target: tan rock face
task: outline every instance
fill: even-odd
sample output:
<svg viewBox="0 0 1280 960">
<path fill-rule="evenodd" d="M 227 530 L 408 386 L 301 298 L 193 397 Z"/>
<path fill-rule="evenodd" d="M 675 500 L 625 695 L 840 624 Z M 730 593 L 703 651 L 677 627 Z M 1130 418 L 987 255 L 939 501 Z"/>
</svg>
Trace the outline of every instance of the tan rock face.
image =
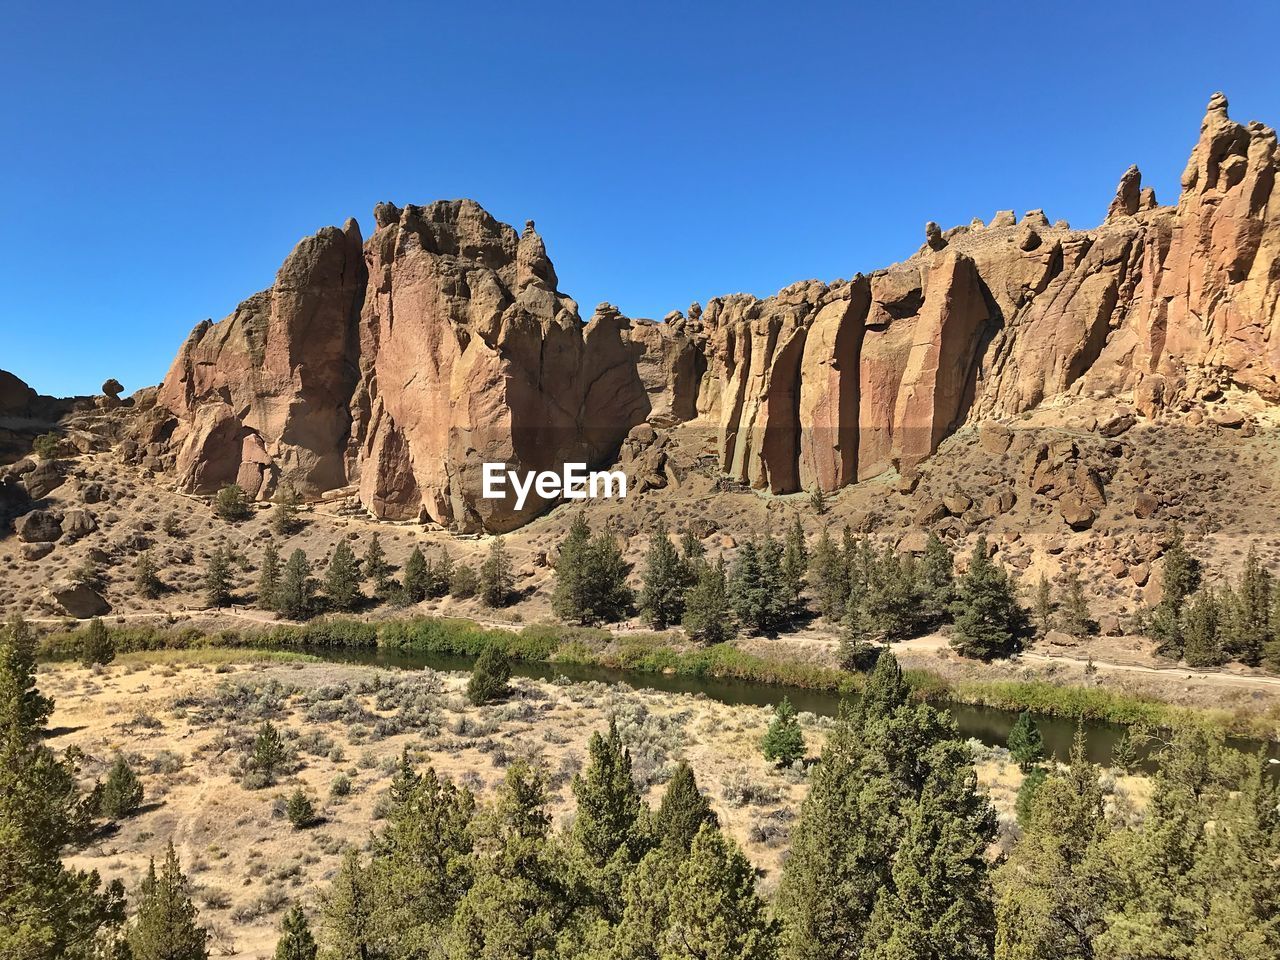
<svg viewBox="0 0 1280 960">
<path fill-rule="evenodd" d="M 522 513 L 480 496 L 482 463 L 500 461 L 517 470 L 557 469 L 567 460 L 599 465 L 622 458 L 656 487 L 664 474 L 622 441 L 638 424 L 705 429 L 717 439 L 721 471 L 739 482 L 776 493 L 835 488 L 897 469 L 907 478 L 958 427 L 1013 417 L 1059 395 L 1096 391 L 1126 398 L 1137 413 L 1105 425 L 1111 436 L 1186 399 L 1200 401 L 1233 383 L 1280 403 L 1280 193 L 1275 132 L 1261 124 L 1237 125 L 1218 94 L 1211 100 L 1175 207 L 1159 207 L 1136 167 L 1125 172 L 1100 227 L 1079 232 L 1035 209 L 1019 220 L 1011 210 L 948 231 L 931 224 L 923 247 L 906 262 L 849 281 L 796 283 L 765 299 L 737 293 L 655 322 L 629 319 L 606 303 L 583 325 L 575 302 L 558 291 L 557 275 L 531 222 L 519 234 L 468 200 L 375 209 L 376 230 L 362 248 L 358 227 L 327 228 L 298 246 L 269 290 L 248 299 L 222 324 L 201 324 L 183 348 L 135 440 L 151 466 L 171 466 L 183 488 L 207 491 L 234 480 L 261 498 L 288 478 L 307 496 L 357 483 L 361 502 L 378 517 L 429 519 L 470 528 L 510 529 L 547 506 L 534 496 Z M 1068 523 L 1086 525 L 1103 491 L 1094 478 L 1064 470 L 1065 456 L 1035 451 L 1023 474 L 1030 490 L 1059 499 Z M 980 442 L 995 456 L 1008 449 L 1008 433 L 988 428 Z"/>
</svg>

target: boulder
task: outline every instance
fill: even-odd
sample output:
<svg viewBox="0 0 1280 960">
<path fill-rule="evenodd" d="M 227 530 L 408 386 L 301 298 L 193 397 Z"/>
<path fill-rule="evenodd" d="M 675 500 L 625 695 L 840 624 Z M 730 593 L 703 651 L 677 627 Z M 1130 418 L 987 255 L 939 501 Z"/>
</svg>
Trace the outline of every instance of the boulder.
<svg viewBox="0 0 1280 960">
<path fill-rule="evenodd" d="M 29 561 L 36 561 L 50 554 L 55 549 L 55 544 L 51 542 L 30 542 L 21 544 L 21 555 L 24 560 Z"/>
<path fill-rule="evenodd" d="M 19 539 L 28 543 L 57 541 L 63 534 L 62 516 L 52 511 L 44 510 L 34 510 L 18 518 L 14 524 Z"/>
<path fill-rule="evenodd" d="M 22 484 L 32 500 L 41 500 L 63 484 L 66 478 L 61 464 L 55 460 L 42 460 L 29 471 L 23 474 Z"/>
<path fill-rule="evenodd" d="M 62 580 L 49 587 L 46 596 L 65 614 L 77 619 L 86 619 L 104 615 L 110 612 L 111 607 L 97 591 L 87 585 L 68 580 Z"/>
<path fill-rule="evenodd" d="M 63 515 L 62 522 L 63 535 L 70 540 L 78 539 L 96 530 L 98 525 L 95 517 L 89 511 L 77 508 L 66 511 Z"/>
<path fill-rule="evenodd" d="M 1085 530 L 1092 526 L 1098 515 L 1094 509 L 1083 501 L 1075 491 L 1070 491 L 1060 498 L 1058 505 L 1059 511 L 1063 519 L 1073 530 L 1080 531 Z"/>
</svg>

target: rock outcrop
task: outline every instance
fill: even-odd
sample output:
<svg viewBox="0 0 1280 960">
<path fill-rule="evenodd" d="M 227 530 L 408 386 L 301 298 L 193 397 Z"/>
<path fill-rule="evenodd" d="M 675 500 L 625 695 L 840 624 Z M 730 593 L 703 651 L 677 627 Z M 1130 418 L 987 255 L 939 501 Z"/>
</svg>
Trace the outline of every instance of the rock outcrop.
<svg viewBox="0 0 1280 960">
<path fill-rule="evenodd" d="M 1280 403 L 1280 204 L 1276 134 L 1264 125 L 1234 123 L 1220 94 L 1211 100 L 1175 206 L 1160 207 L 1135 166 L 1125 171 L 1101 226 L 1080 232 L 1035 210 L 946 229 L 930 222 L 923 247 L 905 262 L 846 281 L 796 283 L 765 299 L 736 293 L 654 322 L 630 319 L 604 303 L 584 325 L 575 302 L 565 295 L 532 221 L 519 234 L 468 200 L 375 209 L 375 231 L 364 243 L 354 221 L 304 240 L 285 262 L 272 288 L 250 298 L 222 323 L 198 325 L 179 355 L 135 441 L 157 467 L 170 468 L 183 489 L 207 492 L 233 480 L 260 498 L 287 480 L 306 496 L 352 485 L 373 515 L 501 531 L 519 525 L 547 505 L 534 495 L 524 510 L 480 496 L 482 464 L 496 461 L 521 471 L 552 469 L 572 460 L 598 465 L 621 459 L 659 484 L 661 446 L 630 432 L 637 426 L 704 429 L 717 438 L 720 470 L 734 481 L 774 493 L 838 487 L 897 469 L 905 478 L 962 425 L 1013 417 L 1060 395 L 1099 392 L 1130 399 L 1137 413 L 1149 417 L 1229 383 Z M 1059 503 L 1068 524 L 1086 526 L 1104 493 L 1088 474 L 1072 475 Z M 987 431 L 983 443 L 1008 443 L 997 431 Z"/>
</svg>

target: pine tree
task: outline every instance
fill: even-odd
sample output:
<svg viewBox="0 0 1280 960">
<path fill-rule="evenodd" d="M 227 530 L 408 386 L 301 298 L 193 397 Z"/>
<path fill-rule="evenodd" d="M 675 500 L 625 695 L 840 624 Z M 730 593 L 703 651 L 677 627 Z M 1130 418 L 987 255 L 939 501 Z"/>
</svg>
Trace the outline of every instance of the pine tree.
<svg viewBox="0 0 1280 960">
<path fill-rule="evenodd" d="M 1251 544 L 1239 582 L 1230 603 L 1224 603 L 1223 631 L 1224 653 L 1250 666 L 1258 666 L 1262 661 L 1264 653 L 1274 634 L 1273 607 L 1276 598 L 1273 578 L 1269 570 L 1261 565 L 1255 546 Z"/>
<path fill-rule="evenodd" d="M 1007 740 L 1007 745 L 1013 759 L 1025 774 L 1036 766 L 1045 756 L 1045 747 L 1043 738 L 1038 727 L 1029 711 L 1023 711 L 1018 715 Z"/>
<path fill-rule="evenodd" d="M 686 528 L 681 537 L 681 550 L 685 563 L 691 566 L 705 557 L 706 550 L 702 543 L 691 528 Z"/>
<path fill-rule="evenodd" d="M 830 621 L 842 620 L 845 612 L 845 603 L 849 593 L 848 567 L 842 554 L 832 540 L 828 529 L 824 527 L 809 559 L 809 579 L 816 595 L 819 612 Z"/>
<path fill-rule="evenodd" d="M 1183 658 L 1188 666 L 1200 668 L 1220 665 L 1225 659 L 1219 634 L 1220 612 L 1217 600 L 1212 590 L 1206 587 L 1194 595 L 1189 602 L 1184 604 L 1180 631 L 1183 639 Z"/>
<path fill-rule="evenodd" d="M 250 764 L 251 769 L 260 774 L 267 785 L 273 783 L 277 774 L 288 760 L 288 749 L 277 728 L 269 720 L 263 722 L 255 738 Z"/>
<path fill-rule="evenodd" d="M 190 899 L 186 877 L 182 874 L 176 853 L 171 840 L 158 875 L 153 857 L 137 896 L 137 912 L 128 932 L 127 939 L 133 960 L 208 960 L 208 932 L 197 924 L 198 911 Z"/>
<path fill-rule="evenodd" d="M 98 811 L 101 816 L 114 820 L 124 819 L 134 813 L 142 804 L 144 793 L 143 786 L 124 755 L 118 753 L 109 771 L 107 780 L 98 794 Z"/>
<path fill-rule="evenodd" d="M 1096 631 L 1096 624 L 1092 617 L 1084 594 L 1083 585 L 1076 571 L 1072 570 L 1066 574 L 1066 583 L 1058 608 L 1060 628 L 1069 635 L 1076 637 L 1082 637 Z"/>
<path fill-rule="evenodd" d="M 719 828 L 719 821 L 707 798 L 699 791 L 693 769 L 686 761 L 680 761 L 668 783 L 656 816 L 656 823 L 661 825 L 661 838 L 664 845 L 682 854 L 688 852 L 695 836 L 704 824 L 714 828 Z"/>
<path fill-rule="evenodd" d="M 110 664 L 115 658 L 115 645 L 108 631 L 106 626 L 100 618 L 93 618 L 84 632 L 80 647 L 80 662 L 87 667 Z"/>
<path fill-rule="evenodd" d="M 223 520 L 229 522 L 239 522 L 247 519 L 252 513 L 251 503 L 242 488 L 233 483 L 220 489 L 215 497 L 214 504 L 214 512 Z"/>
<path fill-rule="evenodd" d="M 586 575 L 586 555 L 591 538 L 591 532 L 584 513 L 579 511 L 574 517 L 567 535 L 560 545 L 554 566 L 555 580 L 552 602 L 553 612 L 562 620 L 579 621 L 584 620 L 588 609 Z"/>
<path fill-rule="evenodd" d="M 655 523 L 649 542 L 642 579 L 643 585 L 639 600 L 642 615 L 649 624 L 657 629 L 663 629 L 680 622 L 684 612 L 686 593 L 690 586 L 690 569 L 670 541 L 665 524 L 660 520 Z"/>
<path fill-rule="evenodd" d="M 607 737 L 594 732 L 588 743 L 589 762 L 586 770 L 573 778 L 573 791 L 578 805 L 572 831 L 573 840 L 592 866 L 600 869 L 626 845 L 631 845 L 630 857 L 637 860 L 641 854 L 636 831 L 641 805 L 639 792 L 633 779 L 630 753 L 622 744 L 615 721 L 611 717 Z"/>
<path fill-rule="evenodd" d="M 665 940 L 671 946 L 662 953 L 663 957 L 697 960 L 775 960 L 778 955 L 778 927 L 769 917 L 766 905 L 756 892 L 754 869 L 735 844 L 716 829 L 704 824 L 693 841 L 689 855 L 679 866 L 670 901 L 669 927 Z"/>
<path fill-rule="evenodd" d="M 479 573 L 479 595 L 482 603 L 489 607 L 503 607 L 509 602 L 514 585 L 514 576 L 511 563 L 500 537 L 495 537 L 491 543 L 489 554 L 481 565 Z"/>
<path fill-rule="evenodd" d="M 374 595 L 379 598 L 385 598 L 389 590 L 392 567 L 386 560 L 378 533 L 374 532 L 362 562 L 363 575 L 372 583 Z"/>
<path fill-rule="evenodd" d="M 454 577 L 455 564 L 447 549 L 442 547 L 438 559 L 433 563 L 428 563 L 427 589 L 427 598 L 435 598 L 444 596 L 450 593 Z"/>
<path fill-rule="evenodd" d="M 803 732 L 799 725 L 795 709 L 785 695 L 775 709 L 774 716 L 762 742 L 762 748 L 765 759 L 779 766 L 789 766 L 795 762 L 804 759 L 806 748 Z"/>
<path fill-rule="evenodd" d="M 767 634 L 775 632 L 783 623 L 787 614 L 786 592 L 782 580 L 780 544 L 769 535 L 762 540 L 750 539 L 740 548 L 729 578 L 729 592 L 734 611 L 742 625 L 757 632 Z"/>
<path fill-rule="evenodd" d="M 453 566 L 449 580 L 449 595 L 456 599 L 467 599 L 476 595 L 479 588 L 479 578 L 474 568 L 466 564 L 458 563 Z"/>
<path fill-rule="evenodd" d="M 426 560 L 420 548 L 416 544 L 404 565 L 402 578 L 403 582 L 402 586 L 405 597 L 411 603 L 418 603 L 426 599 L 428 595 L 428 568 Z"/>
<path fill-rule="evenodd" d="M 140 596 L 149 599 L 155 599 L 163 590 L 163 584 L 160 580 L 155 562 L 149 551 L 145 550 L 140 553 L 136 563 L 134 574 L 134 586 Z"/>
<path fill-rule="evenodd" d="M 816 516 L 822 516 L 826 514 L 827 510 L 826 496 L 820 485 L 816 484 L 811 488 L 810 495 L 810 505 L 813 511 Z"/>
<path fill-rule="evenodd" d="M 725 567 L 722 558 L 713 563 L 699 562 L 696 568 L 696 580 L 686 596 L 682 625 L 692 638 L 712 644 L 725 642 L 736 636 L 736 625 L 730 601 Z"/>
<path fill-rule="evenodd" d="M 955 598 L 954 555 L 934 532 L 929 532 L 924 553 L 917 572 L 917 590 L 920 600 L 919 626 L 935 627 L 950 618 L 952 604 Z"/>
<path fill-rule="evenodd" d="M 230 556 L 224 547 L 218 547 L 211 555 L 208 561 L 205 574 L 205 587 L 207 604 L 214 609 L 230 605 L 232 599 L 231 590 L 232 584 Z"/>
<path fill-rule="evenodd" d="M 332 884 L 322 900 L 323 938 L 325 960 L 375 960 L 379 955 L 375 949 L 373 928 L 376 897 L 370 873 L 362 864 L 358 850 L 348 849 Z"/>
<path fill-rule="evenodd" d="M 90 832 L 90 799 L 80 794 L 73 753 L 61 759 L 44 744 L 52 703 L 40 694 L 35 682 L 35 644 L 28 626 L 15 615 L 0 632 L 0 949 L 0 956 L 10 958 L 88 960 L 85 945 L 109 941 L 124 919 L 123 887 L 117 880 L 101 890 L 97 873 L 69 869 L 61 859 L 66 846 L 87 840 Z"/>
<path fill-rule="evenodd" d="M 342 612 L 349 612 L 355 609 L 363 598 L 359 585 L 361 577 L 358 561 L 346 540 L 342 540 L 335 546 L 326 570 L 323 588 L 329 607 L 334 610 Z"/>
<path fill-rule="evenodd" d="M 305 914 L 300 906 L 295 904 L 285 913 L 282 924 L 282 934 L 275 947 L 274 960 L 317 960 L 317 946 Z"/>
<path fill-rule="evenodd" d="M 555 567 L 556 579 L 552 602 L 554 612 L 561 618 L 586 624 L 618 620 L 627 612 L 634 598 L 626 582 L 627 567 L 613 531 L 608 529 L 592 538 L 584 516 L 580 513 L 575 519 L 565 540 L 561 545 Z"/>
<path fill-rule="evenodd" d="M 1199 587 L 1201 579 L 1201 566 L 1199 560 L 1186 551 L 1182 530 L 1175 528 L 1172 539 L 1164 555 L 1163 584 L 1161 598 L 1151 615 L 1151 633 L 1158 643 L 1157 653 L 1175 659 L 1180 659 L 1183 653 L 1182 612 L 1184 601 Z"/>
<path fill-rule="evenodd" d="M 794 515 L 792 524 L 785 538 L 781 569 L 781 578 L 784 589 L 788 615 L 795 616 L 802 608 L 801 595 L 804 588 L 809 557 L 803 526 L 798 515 Z"/>
<path fill-rule="evenodd" d="M 279 556 L 273 542 L 269 541 L 264 548 L 260 566 L 257 590 L 257 605 L 260 610 L 273 610 L 277 608 L 277 592 L 279 588 L 280 576 L 280 565 Z"/>
<path fill-rule="evenodd" d="M 480 705 L 492 702 L 506 695 L 511 674 L 510 664 L 505 654 L 493 643 L 484 648 L 474 664 L 467 689 L 467 696 L 473 704 Z"/>
<path fill-rule="evenodd" d="M 914 560 L 909 556 L 900 555 L 888 545 L 881 554 L 871 558 L 865 590 L 857 597 L 847 601 L 845 627 L 846 635 L 851 642 L 879 639 L 890 643 L 908 639 L 915 635 L 920 625 L 924 599 L 917 579 Z"/>
<path fill-rule="evenodd" d="M 964 656 L 986 660 L 1008 656 L 1020 650 L 1030 630 L 1026 612 L 1018 603 L 1015 590 L 1007 574 L 989 558 L 986 538 L 980 535 L 971 555 L 969 565 L 958 585 L 957 599 L 954 605 L 955 623 L 951 646 Z"/>
<path fill-rule="evenodd" d="M 275 594 L 276 608 L 279 614 L 288 619 L 305 619 L 311 612 L 314 583 L 311 577 L 311 567 L 304 552 L 300 549 L 295 549 L 285 564 L 280 584 Z"/>
<path fill-rule="evenodd" d="M 291 536 L 299 530 L 301 526 L 298 517 L 298 510 L 300 503 L 300 499 L 293 485 L 289 483 L 283 483 L 279 488 L 275 498 L 271 521 L 271 528 L 276 535 L 283 538 Z"/>
<path fill-rule="evenodd" d="M 286 816 L 295 829 L 305 829 L 314 825 L 317 819 L 314 804 L 300 786 L 291 793 L 286 803 Z"/>
</svg>

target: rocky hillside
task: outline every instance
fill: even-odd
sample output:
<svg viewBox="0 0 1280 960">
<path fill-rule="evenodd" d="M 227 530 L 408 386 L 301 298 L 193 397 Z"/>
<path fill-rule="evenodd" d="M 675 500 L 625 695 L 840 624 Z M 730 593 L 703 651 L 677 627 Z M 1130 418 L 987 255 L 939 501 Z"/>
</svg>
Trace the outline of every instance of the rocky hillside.
<svg viewBox="0 0 1280 960">
<path fill-rule="evenodd" d="M 1280 402 L 1280 197 L 1276 133 L 1258 122 L 1243 126 L 1229 119 L 1225 96 L 1211 99 L 1175 205 L 1161 207 L 1134 167 L 1124 174 L 1102 225 L 1082 231 L 1032 210 L 1019 220 L 1011 210 L 944 231 L 930 222 L 923 247 L 907 261 L 847 280 L 799 282 L 766 299 L 736 293 L 654 322 L 630 319 L 604 303 L 584 325 L 575 302 L 558 289 L 558 276 L 531 221 L 520 234 L 466 199 L 403 208 L 380 203 L 367 241 L 353 219 L 303 240 L 284 262 L 272 287 L 246 300 L 225 321 L 197 325 L 136 424 L 136 461 L 154 471 L 170 471 L 185 492 L 210 492 L 232 481 L 265 499 L 285 480 L 310 497 L 347 489 L 377 518 L 430 520 L 459 529 L 510 530 L 548 506 L 534 495 L 523 511 L 480 497 L 481 463 L 502 461 L 519 470 L 549 469 L 569 460 L 601 464 L 638 456 L 652 427 L 713 431 L 721 471 L 734 481 L 776 493 L 840 487 L 895 470 L 906 476 L 965 424 L 1013 417 L 1060 397 L 1107 397 L 1132 403 L 1135 413 L 1153 419 L 1233 387 Z M 656 486 L 665 483 L 662 460 L 649 454 L 640 473 Z"/>
</svg>

